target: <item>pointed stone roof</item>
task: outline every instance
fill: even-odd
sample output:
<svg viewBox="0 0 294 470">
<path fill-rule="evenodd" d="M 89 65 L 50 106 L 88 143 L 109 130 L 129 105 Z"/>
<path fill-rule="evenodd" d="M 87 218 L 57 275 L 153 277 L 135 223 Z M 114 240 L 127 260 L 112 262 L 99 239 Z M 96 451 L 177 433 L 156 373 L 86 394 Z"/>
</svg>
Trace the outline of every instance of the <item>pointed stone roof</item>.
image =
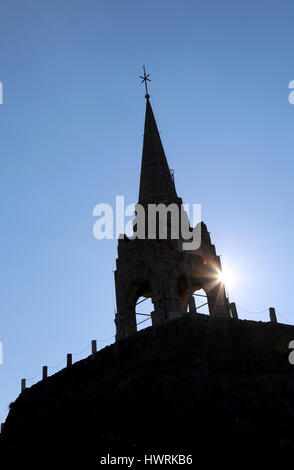
<svg viewBox="0 0 294 470">
<path fill-rule="evenodd" d="M 145 123 L 143 149 L 140 180 L 139 201 L 140 204 L 155 203 L 163 202 L 170 203 L 176 203 L 179 201 L 172 176 L 169 168 L 155 119 L 149 99 L 149 95 L 146 95 L 146 106 Z"/>
</svg>

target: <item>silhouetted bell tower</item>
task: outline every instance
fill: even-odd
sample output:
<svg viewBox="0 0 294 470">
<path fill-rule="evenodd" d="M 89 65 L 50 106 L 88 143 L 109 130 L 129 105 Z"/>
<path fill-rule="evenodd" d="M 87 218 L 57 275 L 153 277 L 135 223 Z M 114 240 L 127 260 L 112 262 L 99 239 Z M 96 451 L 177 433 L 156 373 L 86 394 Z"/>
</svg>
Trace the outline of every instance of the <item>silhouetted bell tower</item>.
<svg viewBox="0 0 294 470">
<path fill-rule="evenodd" d="M 224 286 L 220 280 L 221 262 L 211 241 L 206 225 L 202 222 L 199 228 L 201 232 L 201 244 L 199 248 L 193 251 L 183 250 L 180 236 L 178 241 L 170 238 L 164 239 L 130 239 L 126 236 L 118 241 L 118 257 L 116 261 L 115 282 L 117 306 L 117 312 L 115 317 L 116 329 L 116 340 L 120 340 L 137 332 L 136 317 L 136 304 L 140 297 L 151 298 L 154 307 L 151 313 L 152 325 L 156 326 L 162 323 L 187 314 L 188 307 L 190 314 L 197 314 L 193 294 L 198 290 L 202 289 L 206 292 L 209 311 L 211 316 L 225 317 L 230 316 L 229 305 Z M 182 201 L 177 194 L 172 173 L 169 168 L 150 102 L 147 86 L 148 76 L 144 70 L 144 77 L 141 77 L 146 84 L 146 109 L 139 195 L 138 203 L 146 209 L 149 204 L 163 204 L 167 206 L 171 204 L 182 205 Z"/>
</svg>

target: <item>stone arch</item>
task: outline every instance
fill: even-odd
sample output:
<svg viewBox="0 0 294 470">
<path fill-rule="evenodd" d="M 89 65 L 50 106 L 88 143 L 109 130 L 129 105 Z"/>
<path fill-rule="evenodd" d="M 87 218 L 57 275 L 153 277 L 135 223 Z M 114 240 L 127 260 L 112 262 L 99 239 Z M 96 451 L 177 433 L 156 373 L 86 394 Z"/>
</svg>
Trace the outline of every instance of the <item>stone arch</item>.
<svg viewBox="0 0 294 470">
<path fill-rule="evenodd" d="M 126 300 L 126 305 L 128 310 L 132 310 L 135 314 L 135 308 L 137 301 L 140 297 L 152 297 L 152 289 L 150 281 L 146 278 L 142 277 L 139 277 L 132 281 L 132 282 L 127 293 Z"/>
<path fill-rule="evenodd" d="M 203 276 L 202 278 L 190 271 L 191 275 L 190 280 L 191 282 L 192 294 L 196 293 L 201 290 L 200 294 L 206 295 L 206 298 L 203 297 L 203 302 L 196 302 L 196 308 L 198 303 L 198 308 L 204 303 L 208 302 L 208 311 L 211 316 L 215 316 L 215 313 L 220 314 L 225 311 L 225 307 L 224 303 L 225 299 L 224 286 L 220 283 L 216 282 L 211 278 Z M 169 276 L 169 282 L 171 287 L 177 294 L 177 305 L 178 311 L 182 314 L 188 313 L 189 299 L 190 294 L 188 286 L 187 275 L 187 270 L 186 266 L 178 262 L 170 271 Z M 203 311 L 202 307 L 199 311 Z"/>
<path fill-rule="evenodd" d="M 178 304 L 179 311 L 183 314 L 187 313 L 189 305 L 190 292 L 188 284 L 187 275 L 186 273 L 181 273 L 178 277 L 177 282 Z M 207 294 L 202 284 L 198 283 L 197 284 L 192 280 L 191 284 L 192 292 L 193 296 L 199 292 L 198 295 L 202 296 L 200 302 L 198 302 L 194 299 L 196 308 L 207 302 Z"/>
<path fill-rule="evenodd" d="M 129 286 L 126 290 L 125 303 L 125 313 L 127 317 L 131 320 L 133 326 L 137 331 L 136 318 L 136 306 L 137 302 L 140 297 L 150 298 L 153 304 L 155 304 L 155 299 L 158 290 L 157 279 L 152 270 L 144 263 L 144 264 L 137 266 L 134 270 L 131 277 L 131 281 L 129 282 Z"/>
</svg>

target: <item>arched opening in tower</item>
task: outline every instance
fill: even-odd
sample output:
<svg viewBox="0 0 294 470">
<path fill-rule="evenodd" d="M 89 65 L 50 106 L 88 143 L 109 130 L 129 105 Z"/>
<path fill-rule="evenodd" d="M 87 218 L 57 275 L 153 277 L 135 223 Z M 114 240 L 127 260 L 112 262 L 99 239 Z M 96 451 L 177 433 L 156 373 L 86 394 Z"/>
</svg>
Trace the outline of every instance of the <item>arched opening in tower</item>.
<svg viewBox="0 0 294 470">
<path fill-rule="evenodd" d="M 196 309 L 197 313 L 200 313 L 208 315 L 210 314 L 207 302 L 208 302 L 206 292 L 202 289 L 198 289 L 200 290 L 196 290 L 193 294 L 195 302 Z"/>
<path fill-rule="evenodd" d="M 136 321 L 137 331 L 139 331 L 145 328 L 152 326 L 151 313 L 154 309 L 153 304 L 151 298 L 141 297 L 138 300 L 136 307 Z"/>
<path fill-rule="evenodd" d="M 192 284 L 190 288 L 186 275 L 184 274 L 179 276 L 177 283 L 178 303 L 178 308 L 181 313 L 188 313 L 190 310 L 190 305 L 189 299 L 192 291 L 192 293 L 194 300 L 197 313 L 209 314 L 209 311 L 207 301 L 207 297 L 206 293 L 203 289 Z"/>
<path fill-rule="evenodd" d="M 136 315 L 136 322 L 137 332 L 145 328 L 152 326 L 151 312 L 154 310 L 152 299 L 152 291 L 151 287 L 150 282 L 146 280 L 141 283 L 138 289 L 136 296 L 137 300 L 136 301 L 136 307 L 135 311 Z"/>
</svg>

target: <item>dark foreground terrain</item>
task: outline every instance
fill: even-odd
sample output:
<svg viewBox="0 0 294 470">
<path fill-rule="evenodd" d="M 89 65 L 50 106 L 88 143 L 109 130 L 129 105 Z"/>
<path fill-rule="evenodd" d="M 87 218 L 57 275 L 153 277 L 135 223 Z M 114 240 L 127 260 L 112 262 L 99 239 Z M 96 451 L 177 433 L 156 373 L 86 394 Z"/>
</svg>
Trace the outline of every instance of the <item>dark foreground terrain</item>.
<svg viewBox="0 0 294 470">
<path fill-rule="evenodd" d="M 272 456 L 283 456 L 290 452 L 294 457 L 294 367 L 288 363 L 288 342 L 294 338 L 294 326 L 238 320 L 215 320 L 203 315 L 186 316 L 182 319 L 172 321 L 157 329 L 148 328 L 131 338 L 103 349 L 93 358 L 87 358 L 24 391 L 12 405 L 0 441 L 0 461 L 11 463 L 18 460 L 27 464 L 39 463 L 38 468 L 45 468 L 45 464 L 52 461 L 55 468 L 67 468 L 74 463 L 84 464 L 81 468 L 105 468 L 98 464 L 102 456 L 136 456 L 144 460 L 144 454 L 193 454 L 193 467 L 204 458 L 207 464 L 214 458 L 218 464 L 235 459 L 236 468 L 246 459 L 256 464 L 257 457 L 264 461 Z M 143 462 L 138 462 L 131 468 L 144 468 Z"/>
</svg>

